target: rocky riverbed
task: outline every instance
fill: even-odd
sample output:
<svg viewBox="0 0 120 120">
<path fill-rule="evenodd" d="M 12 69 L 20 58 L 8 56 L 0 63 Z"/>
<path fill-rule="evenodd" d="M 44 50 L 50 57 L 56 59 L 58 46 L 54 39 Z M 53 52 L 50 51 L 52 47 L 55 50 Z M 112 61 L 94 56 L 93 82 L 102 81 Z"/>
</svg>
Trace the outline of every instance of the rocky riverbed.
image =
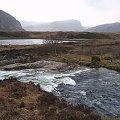
<svg viewBox="0 0 120 120">
<path fill-rule="evenodd" d="M 21 94 L 22 88 L 26 94 L 26 87 L 19 88 L 17 84 L 28 84 L 31 80 L 33 86 L 39 83 L 41 89 L 51 92 L 60 97 L 65 99 L 71 103 L 78 103 L 82 104 L 82 103 L 86 104 L 91 107 L 94 107 L 97 112 L 114 117 L 120 117 L 119 110 L 120 102 L 119 98 L 120 94 L 119 88 L 120 84 L 119 80 L 120 78 L 120 74 L 117 72 L 108 70 L 103 68 L 97 69 L 89 69 L 84 67 L 82 68 L 75 65 L 81 65 L 90 66 L 91 62 L 91 56 L 100 54 L 98 55 L 101 59 L 101 66 L 118 71 L 119 71 L 120 67 L 119 56 L 119 51 L 120 47 L 119 45 L 120 41 L 110 41 L 106 40 L 98 41 L 91 40 L 89 41 L 84 41 L 77 43 L 68 43 L 60 44 L 57 49 L 57 55 L 55 55 L 53 47 L 38 45 L 21 46 L 17 45 L 13 46 L 12 45 L 6 46 L 0 46 L 0 81 L 11 76 L 15 76 L 18 80 L 26 83 L 15 82 L 14 86 L 12 82 L 8 87 L 9 80 L 3 85 L 4 82 L 0 82 L 0 85 L 2 85 L 2 88 L 0 88 L 0 97 L 2 98 L 0 102 L 0 115 L 2 115 L 3 120 L 12 120 L 17 119 L 18 115 L 23 117 L 19 119 L 32 120 L 32 119 L 37 120 L 41 119 L 58 120 L 70 120 L 88 120 L 88 119 L 87 116 L 90 118 L 89 120 L 95 120 L 99 119 L 93 116 L 92 118 L 88 115 L 83 114 L 81 118 L 72 117 L 68 118 L 69 114 L 75 114 L 69 111 L 63 111 L 65 113 L 66 117 L 60 115 L 59 118 L 55 116 L 57 110 L 57 115 L 62 112 L 61 110 L 53 109 L 46 103 L 49 103 L 49 100 L 44 104 L 50 107 L 43 106 L 41 109 L 45 108 L 46 109 L 42 115 L 39 113 L 39 118 L 37 116 L 33 117 L 39 110 L 33 102 L 29 101 L 30 96 L 32 96 L 32 100 L 36 103 L 36 96 L 33 94 L 29 94 L 32 92 L 27 92 L 27 96 L 23 96 L 19 100 L 15 98 L 15 102 L 11 95 L 13 95 L 16 90 L 18 92 L 14 94 L 19 94 L 19 90 L 17 88 L 20 89 Z M 23 108 L 23 107 L 19 109 L 18 106 L 23 100 L 23 106 L 28 106 Z M 9 96 L 12 99 L 15 106 L 9 102 Z M 49 112 L 53 112 L 54 119 L 50 117 Z M 29 109 L 29 103 L 35 109 Z M 11 113 L 15 109 L 19 110 L 16 112 Z M 14 91 L 15 84 L 17 86 Z M 48 97 L 42 99 L 46 100 Z M 40 118 L 41 115 L 45 116 Z M 33 111 L 35 110 L 35 113 L 31 112 Z M 112 60 L 109 58 L 113 58 Z M 58 61 L 60 62 L 53 62 Z"/>
<path fill-rule="evenodd" d="M 11 64 L 13 60 L 11 62 L 9 61 L 7 62 L 6 60 L 5 63 L 9 65 L 5 65 L 5 64 L 1 62 L 2 66 L 1 65 L 0 69 L 7 70 L 17 70 L 28 69 L 43 68 L 50 70 L 54 70 L 65 71 L 71 69 L 71 68 L 68 64 L 59 62 L 51 61 L 46 61 L 44 60 L 31 63 L 23 63 L 25 64 L 19 63 L 15 63 L 16 61 L 16 59 L 13 63 L 15 64 Z"/>
<path fill-rule="evenodd" d="M 41 89 L 48 92 L 51 92 L 57 96 L 65 99 L 74 105 L 83 104 L 85 104 L 97 112 L 103 115 L 107 115 L 107 116 L 119 118 L 120 116 L 119 112 L 120 110 L 120 83 L 120 74 L 117 72 L 103 68 L 95 69 L 93 69 L 82 67 L 76 70 L 69 70 L 61 72 L 59 70 L 53 69 L 48 69 L 49 67 L 47 68 L 38 68 L 32 69 L 12 70 L 8 71 L 2 70 L 0 72 L 0 80 L 14 76 L 15 77 L 20 81 L 24 83 L 29 83 L 31 80 L 35 85 L 39 84 Z M 111 108 L 110 110 L 108 109 Z"/>
</svg>

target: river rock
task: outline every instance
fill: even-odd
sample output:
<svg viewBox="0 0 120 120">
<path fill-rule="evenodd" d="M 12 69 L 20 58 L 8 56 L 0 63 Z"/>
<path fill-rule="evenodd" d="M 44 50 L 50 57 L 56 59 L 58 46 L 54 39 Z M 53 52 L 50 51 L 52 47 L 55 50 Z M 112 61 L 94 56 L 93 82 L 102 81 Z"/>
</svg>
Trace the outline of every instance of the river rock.
<svg viewBox="0 0 120 120">
<path fill-rule="evenodd" d="M 42 60 L 44 61 L 39 61 L 32 63 L 28 63 L 22 64 L 20 63 L 12 64 L 1 67 L 1 69 L 8 70 L 13 70 L 28 69 L 43 68 L 50 70 L 54 70 L 65 71 L 69 69 L 70 67 L 65 63 L 58 62 L 52 61 L 46 61 Z"/>
</svg>

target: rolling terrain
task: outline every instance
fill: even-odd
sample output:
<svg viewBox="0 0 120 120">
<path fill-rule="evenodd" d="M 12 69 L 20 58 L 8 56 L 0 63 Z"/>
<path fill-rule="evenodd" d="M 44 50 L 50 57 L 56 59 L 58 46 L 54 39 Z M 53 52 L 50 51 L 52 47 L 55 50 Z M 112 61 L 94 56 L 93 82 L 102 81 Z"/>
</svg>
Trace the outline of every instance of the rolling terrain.
<svg viewBox="0 0 120 120">
<path fill-rule="evenodd" d="M 92 32 L 108 32 L 115 33 L 119 32 L 120 34 L 120 23 L 118 22 L 114 23 L 112 23 L 99 25 L 94 27 L 89 28 L 85 31 Z"/>
<path fill-rule="evenodd" d="M 26 22 L 21 22 L 24 29 L 28 31 L 82 31 L 86 29 L 81 25 L 80 21 L 74 20 L 65 20 L 63 21 L 57 21 L 49 23 L 37 23 L 31 22 L 31 26 L 29 21 L 28 23 Z"/>
<path fill-rule="evenodd" d="M 0 11 L 0 31 L 24 31 L 22 27 L 20 22 L 15 19 L 14 17 L 7 13 L 1 10 Z"/>
</svg>

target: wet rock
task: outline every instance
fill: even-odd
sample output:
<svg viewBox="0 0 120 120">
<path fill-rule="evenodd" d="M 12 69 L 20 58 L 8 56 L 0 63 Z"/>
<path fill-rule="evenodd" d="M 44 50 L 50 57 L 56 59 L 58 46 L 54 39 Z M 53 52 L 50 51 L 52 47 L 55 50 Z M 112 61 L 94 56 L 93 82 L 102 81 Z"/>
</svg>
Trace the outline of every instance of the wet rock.
<svg viewBox="0 0 120 120">
<path fill-rule="evenodd" d="M 4 65 L 14 64 L 20 62 L 20 59 L 13 59 L 11 60 L 4 60 L 0 61 L 0 66 L 6 66 Z"/>
<path fill-rule="evenodd" d="M 69 69 L 70 67 L 65 63 L 58 62 L 52 61 L 39 61 L 32 63 L 18 64 L 13 64 L 7 65 L 1 68 L 2 69 L 9 70 L 13 70 L 28 69 L 43 68 L 50 70 L 54 70 L 65 71 Z"/>
</svg>

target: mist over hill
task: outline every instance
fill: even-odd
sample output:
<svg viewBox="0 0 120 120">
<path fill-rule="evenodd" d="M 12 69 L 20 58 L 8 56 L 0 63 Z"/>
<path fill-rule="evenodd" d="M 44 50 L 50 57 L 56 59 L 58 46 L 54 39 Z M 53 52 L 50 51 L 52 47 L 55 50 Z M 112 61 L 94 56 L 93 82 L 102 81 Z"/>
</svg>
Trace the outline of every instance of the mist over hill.
<svg viewBox="0 0 120 120">
<path fill-rule="evenodd" d="M 80 21 L 76 20 L 66 20 L 64 21 L 57 21 L 49 23 L 41 23 L 37 22 L 23 21 L 21 23 L 24 29 L 28 31 L 71 31 L 80 32 L 84 31 L 91 32 L 120 32 L 120 23 L 118 22 L 106 24 L 102 24 L 94 27 L 86 27 L 81 24 Z"/>
<path fill-rule="evenodd" d="M 7 13 L 1 10 L 0 11 L 0 31 L 23 31 L 23 29 L 20 22 L 15 19 L 14 17 Z"/>
<path fill-rule="evenodd" d="M 21 21 L 21 23 L 17 20 L 11 15 L 1 10 L 0 11 L 0 31 L 23 31 L 25 29 L 27 31 L 66 31 L 81 32 L 85 31 L 90 32 L 120 32 L 120 22 L 118 22 L 106 24 L 99 25 L 94 27 L 90 27 L 88 28 L 82 25 L 80 21 L 72 19 L 69 20 L 57 21 L 46 23 L 27 21 Z"/>
<path fill-rule="evenodd" d="M 38 22 L 34 23 L 36 22 L 31 22 L 31 25 L 29 21 L 28 23 L 26 22 L 21 22 L 22 25 L 25 30 L 30 31 L 82 31 L 86 29 L 81 25 L 80 21 L 76 20 L 72 20 L 74 19 L 70 20 L 58 21 L 47 23 L 36 23 Z"/>
<path fill-rule="evenodd" d="M 120 23 L 119 22 L 115 22 L 115 23 L 104 24 L 93 27 L 87 29 L 86 31 L 91 32 L 120 32 Z"/>
</svg>

